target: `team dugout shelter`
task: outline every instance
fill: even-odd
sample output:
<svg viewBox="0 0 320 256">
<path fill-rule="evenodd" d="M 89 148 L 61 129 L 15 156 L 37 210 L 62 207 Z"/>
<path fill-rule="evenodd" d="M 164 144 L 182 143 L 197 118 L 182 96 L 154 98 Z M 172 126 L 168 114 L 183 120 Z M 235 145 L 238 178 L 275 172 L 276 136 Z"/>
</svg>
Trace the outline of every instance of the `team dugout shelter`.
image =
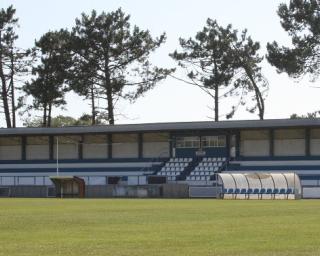
<svg viewBox="0 0 320 256">
<path fill-rule="evenodd" d="M 248 120 L 162 123 L 129 124 L 50 128 L 0 128 L 0 187 L 17 186 L 53 186 L 50 176 L 78 177 L 84 180 L 86 185 L 95 186 L 106 186 L 110 184 L 147 185 L 150 179 L 169 184 L 186 184 L 190 186 L 214 186 L 217 180 L 217 173 L 284 173 L 288 172 L 297 174 L 302 186 L 304 195 L 312 197 L 320 194 L 320 119 L 271 119 L 269 120 Z"/>
</svg>

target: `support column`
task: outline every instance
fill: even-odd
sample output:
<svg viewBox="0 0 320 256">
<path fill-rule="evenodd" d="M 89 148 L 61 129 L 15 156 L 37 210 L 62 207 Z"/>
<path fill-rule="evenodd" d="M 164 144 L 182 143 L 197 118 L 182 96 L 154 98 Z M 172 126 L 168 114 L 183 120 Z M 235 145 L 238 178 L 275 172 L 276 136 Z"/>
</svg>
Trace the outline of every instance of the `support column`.
<svg viewBox="0 0 320 256">
<path fill-rule="evenodd" d="M 171 159 L 173 157 L 173 153 L 174 141 L 173 142 L 174 138 L 172 134 L 172 133 L 170 133 L 169 136 L 169 155 Z"/>
<path fill-rule="evenodd" d="M 138 133 L 138 157 L 139 159 L 143 158 L 143 135 L 142 133 Z"/>
<path fill-rule="evenodd" d="M 83 149 L 84 135 L 80 135 L 80 140 L 78 146 L 78 156 L 79 160 L 82 160 L 83 158 Z"/>
<path fill-rule="evenodd" d="M 226 156 L 228 160 L 230 157 L 230 134 L 228 133 L 224 136 L 226 136 Z"/>
<path fill-rule="evenodd" d="M 235 152 L 236 150 L 235 154 L 236 158 L 239 158 L 240 156 L 240 131 L 236 131 L 236 144 L 235 142 L 236 146 L 235 144 L 236 149 Z"/>
<path fill-rule="evenodd" d="M 52 160 L 54 159 L 54 137 L 55 136 L 51 135 L 49 137 L 49 159 Z"/>
<path fill-rule="evenodd" d="M 107 140 L 108 146 L 107 144 L 108 148 L 108 158 L 111 159 L 113 158 L 112 149 L 112 134 L 108 134 L 107 136 Z"/>
<path fill-rule="evenodd" d="M 26 146 L 27 140 L 26 136 L 22 136 L 21 139 L 21 160 L 26 160 Z"/>
<path fill-rule="evenodd" d="M 274 156 L 274 129 L 270 129 L 269 132 L 269 156 L 272 157 Z"/>
<path fill-rule="evenodd" d="M 306 128 L 305 131 L 305 156 L 309 157 L 311 155 L 310 150 L 310 128 Z"/>
</svg>

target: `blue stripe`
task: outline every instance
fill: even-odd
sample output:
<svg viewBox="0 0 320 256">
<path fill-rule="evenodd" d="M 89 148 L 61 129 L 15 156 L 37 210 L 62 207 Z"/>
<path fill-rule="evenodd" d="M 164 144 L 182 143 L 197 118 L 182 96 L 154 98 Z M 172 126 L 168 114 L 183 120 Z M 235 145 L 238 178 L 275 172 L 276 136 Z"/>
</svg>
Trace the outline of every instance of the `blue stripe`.
<svg viewBox="0 0 320 256">
<path fill-rule="evenodd" d="M 132 172 L 151 171 L 154 169 L 152 168 L 145 168 L 138 167 L 140 168 L 77 168 L 59 168 L 60 173 L 61 172 L 89 172 L 87 173 L 94 172 Z M 36 168 L 34 169 L 0 169 L 0 173 L 29 173 L 52 172 L 56 172 L 56 168 Z"/>
<path fill-rule="evenodd" d="M 59 159 L 59 163 L 129 163 L 144 162 L 148 163 L 153 162 L 161 162 L 166 161 L 169 159 L 167 158 L 119 158 L 115 159 L 80 159 L 82 160 L 76 159 Z M 44 164 L 51 163 L 56 163 L 56 160 L 0 160 L 0 164 L 29 164 L 46 163 Z"/>
</svg>

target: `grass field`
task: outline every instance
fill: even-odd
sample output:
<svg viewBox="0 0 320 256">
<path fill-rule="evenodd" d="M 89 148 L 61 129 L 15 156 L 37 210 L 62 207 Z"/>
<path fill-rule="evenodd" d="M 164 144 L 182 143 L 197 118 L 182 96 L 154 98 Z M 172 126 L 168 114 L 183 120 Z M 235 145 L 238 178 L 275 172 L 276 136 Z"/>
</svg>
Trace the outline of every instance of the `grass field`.
<svg viewBox="0 0 320 256">
<path fill-rule="evenodd" d="M 320 255 L 320 200 L 280 201 L 233 201 L 211 200 L 142 200 L 110 199 L 92 200 L 28 199 L 0 199 L 0 255 L 82 255 L 223 255 Z"/>
</svg>

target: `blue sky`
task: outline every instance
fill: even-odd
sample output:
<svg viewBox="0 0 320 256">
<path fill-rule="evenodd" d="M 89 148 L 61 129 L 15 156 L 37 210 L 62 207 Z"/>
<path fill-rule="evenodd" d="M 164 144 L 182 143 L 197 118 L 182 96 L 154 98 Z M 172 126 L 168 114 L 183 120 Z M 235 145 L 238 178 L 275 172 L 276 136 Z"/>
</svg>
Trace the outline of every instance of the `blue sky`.
<svg viewBox="0 0 320 256">
<path fill-rule="evenodd" d="M 282 29 L 276 12 L 278 4 L 289 1 L 269 0 L 200 0 L 196 1 L 168 0 L 156 1 L 138 0 L 134 1 L 92 0 L 88 1 L 82 0 L 57 0 L 53 1 L 27 0 L 0 0 L 0 8 L 7 7 L 13 3 L 20 21 L 18 46 L 27 48 L 33 46 L 35 40 L 47 31 L 63 28 L 70 28 L 74 25 L 74 21 L 82 12 L 89 13 L 93 8 L 99 12 L 103 11 L 108 12 L 121 7 L 126 13 L 131 14 L 131 23 L 137 25 L 143 29 L 149 29 L 155 37 L 163 32 L 167 32 L 167 42 L 152 58 L 153 63 L 165 67 L 174 67 L 175 63 L 170 58 L 168 54 L 179 48 L 178 43 L 179 36 L 185 38 L 194 36 L 204 25 L 208 17 L 215 19 L 222 25 L 232 24 L 235 29 L 242 30 L 246 28 L 253 39 L 261 43 L 261 55 L 266 53 L 265 47 L 267 43 L 276 40 L 281 44 L 289 44 L 290 40 L 287 35 Z M 141 98 L 135 103 L 121 102 L 118 106 L 118 112 L 125 114 L 118 117 L 117 123 L 132 123 L 178 121 L 208 120 L 213 114 L 209 107 L 213 106 L 213 100 L 197 88 L 169 78 L 154 89 Z M 293 113 L 301 114 L 314 111 L 319 109 L 317 95 L 319 89 L 313 88 L 318 83 L 309 83 L 307 78 L 294 81 L 285 74 L 277 74 L 274 68 L 264 61 L 263 66 L 263 71 L 270 84 L 269 96 L 266 101 L 266 118 L 287 118 Z M 54 116 L 61 113 L 78 117 L 85 112 L 89 112 L 89 107 L 80 97 L 70 94 L 67 97 L 68 103 L 66 111 L 54 110 Z M 257 115 L 248 113 L 242 108 L 235 114 L 234 119 L 257 119 Z M 227 111 L 227 102 L 223 102 L 221 108 L 221 120 Z M 0 125 L 4 125 L 3 121 L 1 117 Z"/>
</svg>

